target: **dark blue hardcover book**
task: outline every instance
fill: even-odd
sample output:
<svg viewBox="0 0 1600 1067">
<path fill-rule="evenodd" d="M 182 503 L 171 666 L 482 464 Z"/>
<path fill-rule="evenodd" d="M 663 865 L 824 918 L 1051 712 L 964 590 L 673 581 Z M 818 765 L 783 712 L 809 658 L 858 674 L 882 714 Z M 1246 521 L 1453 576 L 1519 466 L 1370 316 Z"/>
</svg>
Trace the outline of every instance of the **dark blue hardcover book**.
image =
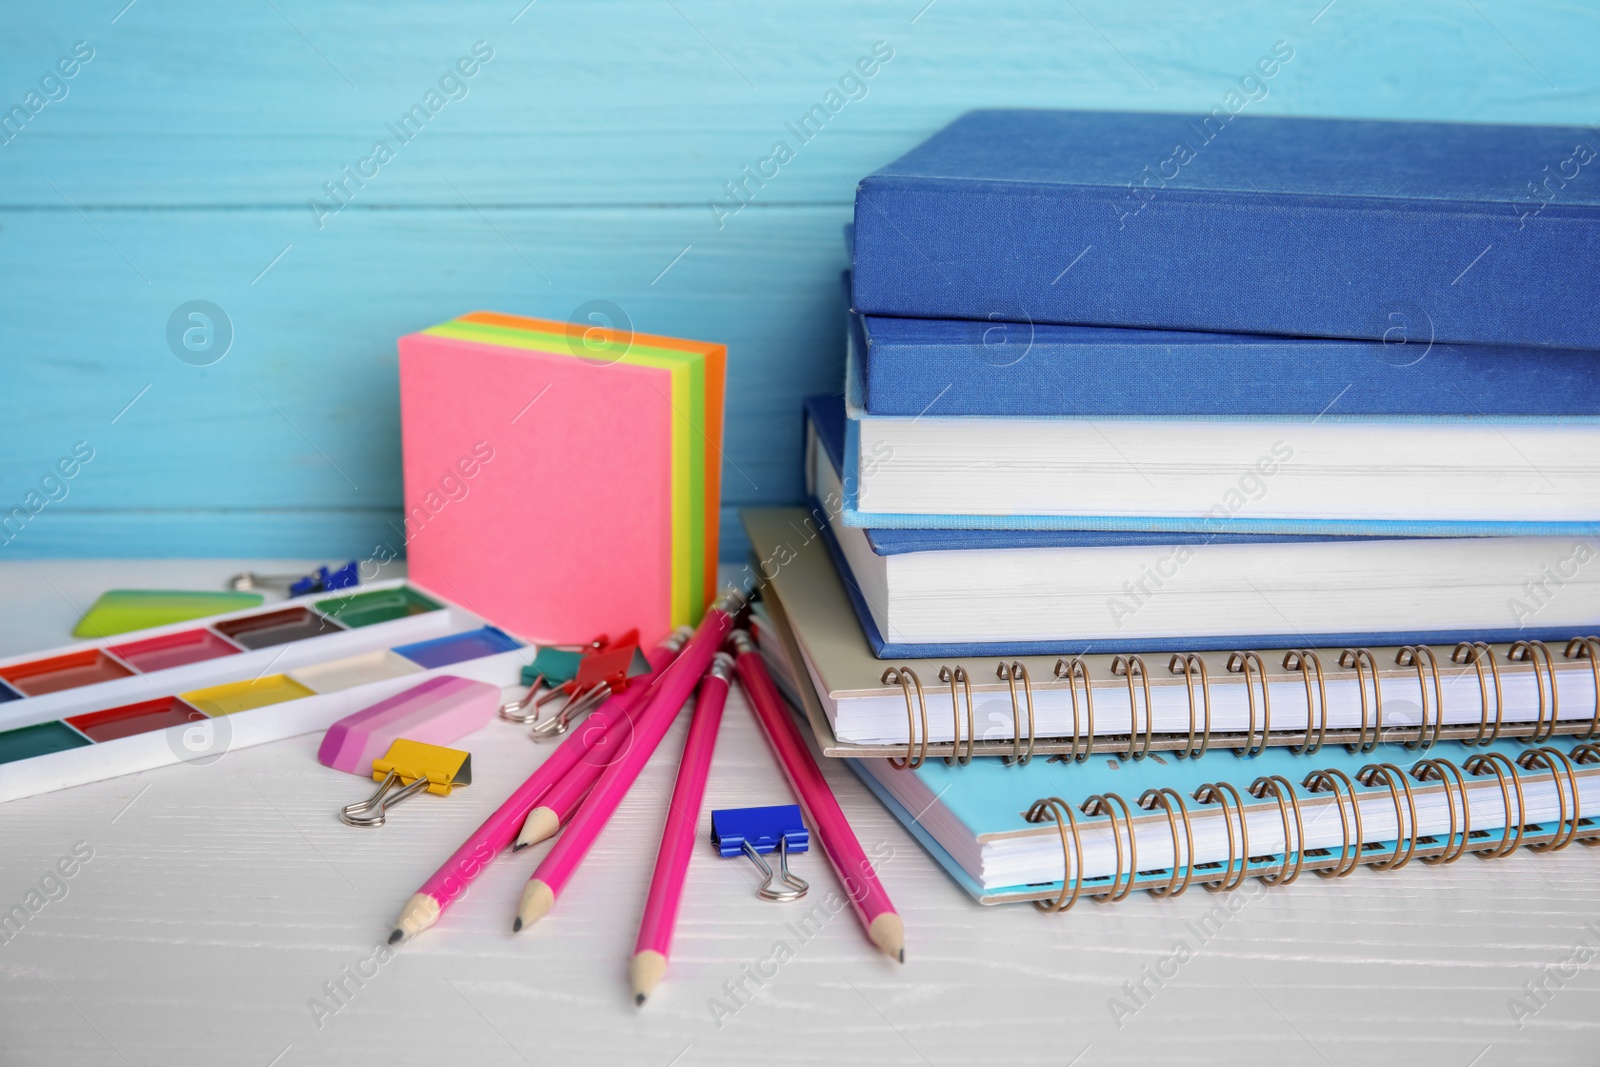
<svg viewBox="0 0 1600 1067">
<path fill-rule="evenodd" d="M 1259 335 L 853 315 L 854 356 L 860 361 L 865 412 L 875 416 L 966 415 L 1040 417 L 1057 416 L 1245 418 L 1315 416 L 1386 419 L 1425 416 L 1576 416 L 1600 414 L 1600 352 L 1517 346 L 1270 337 Z"/>
<path fill-rule="evenodd" d="M 865 314 L 1386 340 L 1600 349 L 1600 133 L 1593 128 L 1246 116 L 1220 106 L 1205 115 L 993 109 L 971 112 L 859 184 L 854 215 L 854 307 Z"/>
</svg>

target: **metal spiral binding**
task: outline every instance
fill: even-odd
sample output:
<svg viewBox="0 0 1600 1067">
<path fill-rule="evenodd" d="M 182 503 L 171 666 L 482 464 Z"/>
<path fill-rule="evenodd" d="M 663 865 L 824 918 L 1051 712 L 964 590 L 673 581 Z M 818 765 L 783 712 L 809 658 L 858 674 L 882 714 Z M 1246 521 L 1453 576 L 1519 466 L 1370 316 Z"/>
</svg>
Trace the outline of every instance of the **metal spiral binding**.
<svg viewBox="0 0 1600 1067">
<path fill-rule="evenodd" d="M 1300 876 L 1304 862 L 1304 825 L 1300 805 L 1292 784 L 1283 776 L 1274 774 L 1257 778 L 1247 792 L 1259 799 L 1264 799 L 1269 795 L 1276 801 L 1283 824 L 1284 846 L 1282 866 L 1276 875 L 1263 873 L 1257 876 L 1261 883 L 1270 887 L 1291 884 Z M 1291 842 L 1290 825 L 1290 813 L 1292 807 L 1294 830 Z"/>
<path fill-rule="evenodd" d="M 1069 754 L 1073 761 L 1082 762 L 1088 759 L 1092 751 L 1094 739 L 1094 705 L 1092 680 L 1087 666 L 1080 657 L 1074 657 L 1069 661 L 1058 658 L 1053 671 L 1055 678 L 1068 680 L 1073 710 L 1073 730 L 1072 747 Z M 1087 734 L 1081 752 L 1079 747 L 1080 727 L 1078 692 L 1077 682 L 1082 679 L 1087 715 Z"/>
<path fill-rule="evenodd" d="M 1513 853 L 1521 844 L 1525 829 L 1526 809 L 1520 774 L 1515 764 L 1497 751 L 1475 755 L 1466 761 L 1463 769 L 1469 774 L 1480 777 L 1494 772 L 1501 791 L 1505 814 L 1501 838 L 1497 844 L 1473 850 L 1474 854 L 1486 859 L 1499 858 Z M 1513 789 L 1516 796 L 1516 834 L 1512 837 L 1513 824 L 1511 797 Z M 1509 772 L 1510 786 L 1506 780 Z"/>
<path fill-rule="evenodd" d="M 1250 852 L 1247 826 L 1242 798 L 1237 789 L 1230 783 L 1220 781 L 1200 786 L 1192 796 L 1199 803 L 1219 803 L 1227 832 L 1229 852 L 1223 873 L 1215 880 L 1202 883 L 1209 892 L 1227 891 L 1237 888 L 1247 878 Z M 1239 826 L 1239 851 L 1235 852 L 1233 818 L 1237 818 Z M 1233 808 L 1232 818 L 1229 810 L 1230 800 Z M 1237 859 L 1238 869 L 1233 867 Z"/>
<path fill-rule="evenodd" d="M 1571 759 L 1578 764 L 1595 763 L 1600 762 L 1600 747 L 1593 744 L 1581 744 L 1574 747 L 1569 754 Z M 1578 840 L 1580 844 L 1590 847 L 1600 847 L 1600 837 L 1589 836 Z"/>
<path fill-rule="evenodd" d="M 1396 839 L 1394 849 L 1387 857 L 1367 862 L 1370 868 L 1380 871 L 1398 870 L 1410 862 L 1418 848 L 1418 828 L 1415 798 L 1407 775 L 1397 766 L 1391 763 L 1378 763 L 1365 766 L 1356 774 L 1356 780 L 1367 786 L 1381 784 L 1388 787 L 1394 806 L 1397 823 Z M 1406 810 L 1402 813 L 1400 797 L 1403 792 Z M 1409 834 L 1405 831 L 1409 822 Z"/>
<path fill-rule="evenodd" d="M 1586 741 L 1594 738 L 1600 731 L 1600 637 L 1591 635 L 1575 637 L 1569 641 L 1563 653 L 1565 659 L 1582 659 L 1586 658 L 1590 661 L 1594 684 L 1595 700 L 1595 713 L 1588 731 L 1575 736 L 1577 740 Z"/>
<path fill-rule="evenodd" d="M 953 670 L 947 666 L 940 666 L 939 680 L 950 684 L 953 719 L 953 734 L 952 755 L 944 757 L 946 765 L 955 764 L 964 765 L 970 763 L 974 753 L 975 724 L 973 703 L 969 677 L 963 666 L 957 665 Z M 961 753 L 961 715 L 955 687 L 957 682 L 961 683 L 964 691 L 966 707 L 967 734 L 965 756 Z"/>
<path fill-rule="evenodd" d="M 1131 893 L 1138 868 L 1136 838 L 1132 818 L 1132 811 L 1126 800 L 1117 793 L 1094 794 L 1084 802 L 1081 809 L 1086 816 L 1104 815 L 1109 819 L 1116 857 L 1116 866 L 1110 887 L 1103 892 L 1094 894 L 1092 898 L 1101 903 L 1112 903 L 1124 899 Z M 1122 835 L 1124 825 L 1128 840 L 1128 868 L 1125 882 L 1123 876 L 1123 856 Z M 1117 807 L 1121 809 L 1121 817 L 1117 812 Z"/>
<path fill-rule="evenodd" d="M 917 769 L 925 761 L 927 750 L 927 716 L 923 688 L 915 672 L 909 667 L 890 667 L 884 671 L 881 680 L 884 684 L 899 684 L 905 700 L 908 718 L 908 738 L 906 756 L 890 758 L 890 764 L 897 769 Z M 917 744 L 917 723 L 920 716 L 921 740 L 919 751 Z M 913 709 L 911 695 L 912 685 L 916 691 L 917 707 Z"/>
<path fill-rule="evenodd" d="M 1508 651 L 1507 660 L 1514 662 L 1528 661 L 1532 663 L 1535 680 L 1538 688 L 1539 704 L 1535 728 L 1527 742 L 1540 745 L 1551 737 L 1559 717 L 1559 695 L 1552 657 L 1548 648 L 1541 640 L 1513 642 Z M 1546 676 L 1548 676 L 1550 694 L 1548 723 L 1546 719 Z M 1541 660 L 1545 674 L 1540 673 Z"/>
<path fill-rule="evenodd" d="M 1558 809 L 1555 833 L 1549 842 L 1528 844 L 1529 850 L 1535 852 L 1550 852 L 1559 851 L 1569 846 L 1578 832 L 1581 816 L 1581 802 L 1574 767 L 1567 755 L 1552 747 L 1542 747 L 1524 752 L 1516 761 L 1522 768 L 1532 770 L 1543 766 L 1551 771 L 1556 790 Z M 1570 815 L 1568 810 L 1567 793 L 1571 799 Z M 1563 794 L 1563 778 L 1567 792 Z"/>
<path fill-rule="evenodd" d="M 1063 854 L 1063 884 L 1061 893 L 1053 900 L 1047 899 L 1033 901 L 1036 909 L 1046 912 L 1064 912 L 1074 905 L 1082 892 L 1082 845 L 1077 819 L 1070 805 L 1057 796 L 1035 801 L 1024 818 L 1030 823 L 1055 822 L 1060 836 Z"/>
<path fill-rule="evenodd" d="M 1361 722 L 1357 742 L 1345 745 L 1349 752 L 1371 753 L 1381 739 L 1383 712 L 1380 675 L 1375 659 L 1367 648 L 1346 648 L 1340 655 L 1339 663 L 1341 667 L 1355 670 L 1357 675 L 1357 686 L 1361 702 Z M 1369 668 L 1372 675 L 1375 713 L 1371 738 L 1368 738 L 1368 704 L 1365 677 Z"/>
<path fill-rule="evenodd" d="M 1262 752 L 1270 739 L 1270 696 L 1264 665 L 1259 655 L 1253 651 L 1232 652 L 1227 662 L 1227 670 L 1231 673 L 1242 674 L 1249 703 L 1250 716 L 1245 748 L 1235 750 L 1236 754 L 1254 757 Z M 1259 742 L 1256 733 L 1256 705 L 1255 690 L 1251 687 L 1252 667 L 1259 676 L 1263 711 Z"/>
<path fill-rule="evenodd" d="M 1143 658 L 1137 655 L 1125 657 L 1119 655 L 1114 658 L 1111 667 L 1112 675 L 1126 678 L 1130 708 L 1130 727 L 1129 744 L 1123 758 L 1133 760 L 1141 760 L 1148 756 L 1153 740 L 1153 721 L 1150 685 Z M 1134 685 L 1135 676 L 1143 683 L 1145 725 L 1142 748 L 1135 750 L 1134 744 L 1138 737 L 1138 705 Z"/>
<path fill-rule="evenodd" d="M 1448 809 L 1449 827 L 1445 848 L 1438 855 L 1421 857 L 1423 864 L 1434 865 L 1453 863 L 1465 852 L 1471 833 L 1471 813 L 1466 792 L 1467 788 L 1462 771 L 1454 762 L 1439 758 L 1429 758 L 1418 761 L 1411 770 L 1412 776 L 1422 783 L 1437 779 L 1442 785 Z M 1461 805 L 1459 824 L 1459 841 L 1456 840 L 1458 828 L 1457 803 L 1458 798 Z M 1451 777 L 1455 783 L 1452 788 Z"/>
<path fill-rule="evenodd" d="M 1327 702 L 1326 680 L 1319 655 L 1312 649 L 1300 649 L 1287 652 L 1282 663 L 1285 669 L 1300 671 L 1305 687 L 1308 712 L 1306 742 L 1297 746 L 1290 746 L 1290 751 L 1296 755 L 1316 753 L 1324 743 L 1327 726 L 1326 706 Z M 1313 697 L 1311 683 L 1311 668 L 1316 672 L 1317 696 L 1315 720 L 1316 724 L 1315 741 L 1312 736 L 1313 710 Z"/>
<path fill-rule="evenodd" d="M 1006 758 L 1007 765 L 1026 765 L 1031 759 L 1034 751 L 1036 733 L 1033 697 L 1029 675 L 1025 666 L 1014 660 L 1009 666 L 1002 662 L 997 666 L 997 676 L 1008 683 L 1013 714 L 1014 742 L 1012 754 Z M 1020 707 L 1017 699 L 1016 682 L 1020 678 L 1023 684 L 1027 708 L 1028 731 L 1026 752 L 1022 748 L 1022 738 L 1020 730 Z"/>
<path fill-rule="evenodd" d="M 1470 663 L 1475 667 L 1480 691 L 1481 716 L 1478 732 L 1472 740 L 1462 739 L 1463 745 L 1487 745 L 1498 739 L 1502 730 L 1504 705 L 1501 677 L 1493 648 L 1484 642 L 1462 642 L 1458 644 L 1451 654 L 1451 660 L 1458 664 Z M 1492 732 L 1486 733 L 1488 729 L 1488 687 L 1484 669 L 1486 661 L 1493 680 L 1496 713 Z"/>
<path fill-rule="evenodd" d="M 1204 755 L 1209 746 L 1211 730 L 1211 705 L 1208 674 L 1204 659 L 1193 653 L 1174 654 L 1169 662 L 1169 672 L 1175 675 L 1180 674 L 1184 677 L 1189 703 L 1189 730 L 1187 747 L 1176 751 L 1177 758 L 1197 758 Z M 1204 710 L 1204 728 L 1199 748 L 1195 749 L 1195 735 L 1197 723 L 1197 713 L 1193 675 L 1199 673 Z"/>
<path fill-rule="evenodd" d="M 1352 780 L 1345 774 L 1333 767 L 1310 772 L 1302 784 L 1309 792 L 1331 791 L 1334 795 L 1335 804 L 1340 817 L 1342 840 L 1340 856 L 1331 869 L 1315 871 L 1320 876 L 1326 878 L 1345 877 L 1361 864 L 1360 852 L 1363 836 L 1359 801 Z M 1351 820 L 1346 817 L 1345 804 L 1346 796 L 1349 801 L 1354 824 L 1354 833 L 1351 832 Z"/>
<path fill-rule="evenodd" d="M 1168 884 L 1164 887 L 1152 887 L 1147 890 L 1152 897 L 1164 898 L 1181 896 L 1187 889 L 1194 875 L 1194 838 L 1188 810 L 1182 795 L 1170 787 L 1148 789 L 1139 799 L 1137 804 L 1142 810 L 1152 811 L 1158 803 L 1166 813 L 1172 835 L 1174 859 Z M 1177 819 L 1181 817 L 1184 828 L 1184 849 L 1180 854 Z"/>
<path fill-rule="evenodd" d="M 1397 650 L 1395 661 L 1398 666 L 1412 666 L 1416 669 L 1421 697 L 1421 707 L 1416 739 L 1404 743 L 1407 749 L 1429 749 L 1438 742 L 1443 722 L 1443 709 L 1442 686 L 1436 657 L 1428 645 L 1406 645 Z M 1428 674 L 1432 678 L 1434 716 L 1430 738 L 1429 732 Z"/>
</svg>

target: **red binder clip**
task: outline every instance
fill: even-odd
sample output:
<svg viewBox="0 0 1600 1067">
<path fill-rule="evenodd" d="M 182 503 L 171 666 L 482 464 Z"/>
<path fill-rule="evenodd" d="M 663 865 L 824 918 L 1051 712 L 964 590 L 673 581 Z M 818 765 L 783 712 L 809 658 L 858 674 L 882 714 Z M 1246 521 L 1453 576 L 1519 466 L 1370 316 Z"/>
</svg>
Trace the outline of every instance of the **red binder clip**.
<svg viewBox="0 0 1600 1067">
<path fill-rule="evenodd" d="M 533 726 L 532 735 L 535 740 L 543 740 L 565 734 L 575 718 L 592 710 L 609 696 L 626 688 L 629 678 L 639 672 L 635 669 L 638 658 L 637 630 L 632 630 L 604 648 L 587 652 L 580 663 L 575 677 L 538 700 L 535 705 L 541 705 L 557 693 L 565 693 L 568 699 L 550 719 Z"/>
</svg>

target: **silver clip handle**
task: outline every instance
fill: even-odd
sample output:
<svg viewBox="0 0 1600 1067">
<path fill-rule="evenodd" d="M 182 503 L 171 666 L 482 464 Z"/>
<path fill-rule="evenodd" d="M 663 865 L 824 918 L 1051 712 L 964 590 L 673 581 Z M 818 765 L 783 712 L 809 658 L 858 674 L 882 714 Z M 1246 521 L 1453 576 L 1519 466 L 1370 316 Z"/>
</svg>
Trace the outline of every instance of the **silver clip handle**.
<svg viewBox="0 0 1600 1067">
<path fill-rule="evenodd" d="M 430 781 L 425 777 L 418 778 L 411 783 L 396 789 L 401 777 L 392 769 L 382 781 L 373 795 L 363 801 L 344 806 L 340 812 L 340 820 L 348 825 L 358 827 L 382 827 L 386 821 L 386 809 L 428 788 Z"/>
<path fill-rule="evenodd" d="M 747 839 L 742 844 L 743 853 L 750 858 L 764 876 L 764 881 L 757 889 L 757 896 L 764 900 L 783 903 L 800 899 L 808 893 L 809 883 L 789 871 L 787 837 L 783 836 L 779 840 L 778 850 L 780 858 L 779 873 L 775 874 L 771 867 Z M 775 881 L 781 882 L 782 886 L 773 885 Z"/>
</svg>

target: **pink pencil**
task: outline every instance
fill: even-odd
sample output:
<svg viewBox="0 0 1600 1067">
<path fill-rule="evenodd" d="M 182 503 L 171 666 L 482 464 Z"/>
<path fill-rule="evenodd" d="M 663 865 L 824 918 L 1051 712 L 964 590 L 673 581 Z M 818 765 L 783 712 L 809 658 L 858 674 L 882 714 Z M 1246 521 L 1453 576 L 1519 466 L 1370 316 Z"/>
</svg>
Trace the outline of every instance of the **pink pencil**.
<svg viewBox="0 0 1600 1067">
<path fill-rule="evenodd" d="M 606 767 L 626 752 L 633 742 L 641 717 L 651 705 L 651 701 L 640 699 L 621 715 L 613 716 L 606 724 L 602 735 L 584 756 L 575 763 L 556 781 L 529 811 L 512 847 L 515 852 L 552 837 L 577 811 Z"/>
<path fill-rule="evenodd" d="M 701 686 L 660 843 L 657 860 L 629 972 L 637 1005 L 642 1005 L 664 975 L 686 872 L 696 838 L 697 825 L 733 667 L 731 656 L 718 652 Z"/>
<path fill-rule="evenodd" d="M 628 752 L 603 770 L 592 791 L 563 834 L 537 868 L 523 892 L 513 930 L 521 930 L 549 912 L 564 887 L 654 751 L 732 627 L 731 609 L 738 601 L 731 593 L 707 611 L 688 646 L 652 687 L 646 710 L 639 717 Z"/>
<path fill-rule="evenodd" d="M 614 725 L 629 718 L 629 713 L 646 703 L 651 681 L 660 679 L 686 641 L 685 633 L 678 630 L 646 655 L 653 672 L 636 678 L 623 692 L 608 698 L 558 746 L 530 777 L 507 798 L 405 904 L 388 941 L 392 943 L 412 937 L 436 923 L 445 908 L 455 901 L 484 867 L 512 842 L 529 811 L 553 785 L 608 735 Z"/>
<path fill-rule="evenodd" d="M 798 800 L 872 942 L 890 956 L 904 963 L 904 931 L 902 922 L 788 711 L 748 633 L 736 631 L 732 638 L 739 681 Z"/>
</svg>

